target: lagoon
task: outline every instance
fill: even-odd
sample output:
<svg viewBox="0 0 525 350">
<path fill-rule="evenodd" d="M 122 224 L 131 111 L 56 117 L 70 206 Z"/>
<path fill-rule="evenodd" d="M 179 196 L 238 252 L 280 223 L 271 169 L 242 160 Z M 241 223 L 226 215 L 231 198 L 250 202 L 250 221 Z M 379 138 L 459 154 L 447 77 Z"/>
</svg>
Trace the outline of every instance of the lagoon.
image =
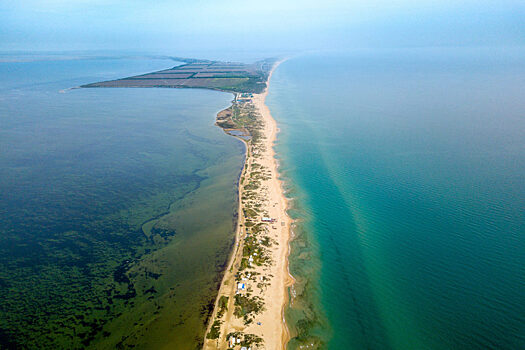
<svg viewBox="0 0 525 350">
<path fill-rule="evenodd" d="M 0 245 L 0 346 L 75 348 L 112 348 L 131 345 L 148 348 L 195 348 L 202 341 L 207 317 L 214 302 L 222 271 L 232 245 L 237 203 L 237 182 L 244 156 L 243 145 L 214 126 L 216 112 L 230 105 L 231 95 L 212 91 L 167 89 L 83 89 L 62 91 L 74 86 L 167 68 L 177 63 L 167 60 L 95 57 L 59 58 L 55 60 L 34 59 L 23 62 L 1 62 L 0 145 L 0 219 L 2 223 Z"/>
</svg>

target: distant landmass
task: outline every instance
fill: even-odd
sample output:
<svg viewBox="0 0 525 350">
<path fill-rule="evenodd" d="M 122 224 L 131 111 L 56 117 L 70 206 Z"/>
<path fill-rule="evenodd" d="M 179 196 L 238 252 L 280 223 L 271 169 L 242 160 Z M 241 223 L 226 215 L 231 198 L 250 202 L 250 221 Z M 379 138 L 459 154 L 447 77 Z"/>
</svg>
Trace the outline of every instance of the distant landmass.
<svg viewBox="0 0 525 350">
<path fill-rule="evenodd" d="M 204 88 L 229 92 L 252 93 L 260 93 L 264 91 L 269 72 L 277 59 L 265 59 L 251 64 L 205 60 L 191 58 L 171 57 L 175 61 L 183 62 L 183 64 L 169 69 L 154 72 L 125 78 L 82 85 L 81 88 L 112 87 L 136 87 L 145 88 L 149 87 L 182 88 Z"/>
</svg>

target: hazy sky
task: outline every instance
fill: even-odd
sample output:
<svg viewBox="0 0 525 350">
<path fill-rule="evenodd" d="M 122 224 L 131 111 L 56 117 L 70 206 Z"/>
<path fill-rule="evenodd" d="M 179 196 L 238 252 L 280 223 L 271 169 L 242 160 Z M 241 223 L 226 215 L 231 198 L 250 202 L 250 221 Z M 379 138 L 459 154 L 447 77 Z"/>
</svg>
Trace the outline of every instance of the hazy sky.
<svg viewBox="0 0 525 350">
<path fill-rule="evenodd" d="M 423 0 L 415 1 L 399 0 L 293 0 L 226 1 L 218 0 L 147 0 L 0 0 L 0 50 L 49 50 L 116 49 L 149 50 L 172 53 L 202 49 L 263 50 L 275 51 L 321 49 L 336 49 L 358 47 L 389 47 L 458 45 L 462 46 L 525 45 L 525 0 L 518 0 L 459 0 Z"/>
</svg>

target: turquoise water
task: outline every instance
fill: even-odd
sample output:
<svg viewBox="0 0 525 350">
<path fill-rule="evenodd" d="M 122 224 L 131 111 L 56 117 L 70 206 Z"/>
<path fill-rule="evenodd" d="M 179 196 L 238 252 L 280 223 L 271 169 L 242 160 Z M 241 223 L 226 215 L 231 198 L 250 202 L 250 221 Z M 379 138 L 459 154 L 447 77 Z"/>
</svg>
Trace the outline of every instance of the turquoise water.
<svg viewBox="0 0 525 350">
<path fill-rule="evenodd" d="M 171 67 L 176 64 L 170 60 L 94 58 L 20 62 L 0 62 L 0 307 L 0 348 L 109 349 L 134 347 L 149 348 L 196 348 L 202 340 L 207 316 L 214 301 L 223 268 L 233 243 L 238 178 L 244 155 L 243 145 L 214 125 L 216 113 L 230 104 L 231 95 L 212 91 L 172 89 L 77 89 L 60 93 L 64 89 L 102 80 L 114 79 Z"/>
<path fill-rule="evenodd" d="M 283 176 L 288 182 L 290 196 L 294 198 L 292 215 L 299 219 L 292 245 L 291 269 L 298 279 L 292 306 L 288 311 L 294 335 L 289 348 L 306 348 L 309 344 L 330 349 L 525 349 L 525 98 L 525 53 L 518 50 L 478 50 L 474 49 L 359 51 L 337 55 L 316 55 L 294 58 L 281 65 L 273 76 L 268 100 L 269 106 L 282 131 L 277 140 Z"/>
</svg>

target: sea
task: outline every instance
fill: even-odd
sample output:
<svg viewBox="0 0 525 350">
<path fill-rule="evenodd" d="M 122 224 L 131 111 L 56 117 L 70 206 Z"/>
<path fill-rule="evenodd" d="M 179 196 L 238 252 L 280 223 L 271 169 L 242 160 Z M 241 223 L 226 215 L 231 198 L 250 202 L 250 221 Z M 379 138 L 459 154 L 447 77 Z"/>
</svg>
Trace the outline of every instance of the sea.
<svg viewBox="0 0 525 350">
<path fill-rule="evenodd" d="M 286 318 L 292 337 L 288 349 L 525 349 L 525 51 L 520 48 L 484 48 L 371 49 L 298 55 L 282 63 L 273 74 L 267 103 L 280 128 L 276 148 L 280 171 L 290 203 L 289 214 L 295 219 L 289 269 L 297 282 L 290 288 Z M 232 249 L 237 206 L 237 183 L 244 157 L 243 144 L 214 126 L 216 112 L 228 106 L 233 96 L 215 91 L 171 89 L 71 89 L 83 84 L 150 72 L 177 65 L 173 60 L 126 54 L 0 55 L 0 327 L 0 348 L 114 349 L 118 348 L 199 349 L 226 261 Z"/>
<path fill-rule="evenodd" d="M 214 125 L 216 113 L 230 105 L 232 94 L 204 90 L 160 89 L 69 89 L 83 84 L 155 71 L 180 64 L 171 60 L 124 54 L 24 54 L 0 55 L 0 251 L 0 348 L 101 349 L 132 348 L 169 349 L 196 349 L 202 344 L 207 319 L 213 307 L 222 273 L 233 244 L 237 205 L 237 183 L 244 159 L 244 145 Z"/>
<path fill-rule="evenodd" d="M 291 292 L 286 318 L 293 334 L 288 349 L 525 349 L 525 50 L 518 48 L 453 48 L 364 49 L 341 52 L 313 53 L 293 57 L 281 64 L 273 74 L 267 103 L 280 128 L 276 147 L 281 173 L 290 202 L 289 214 L 295 219 L 289 269 L 296 280 Z"/>
</svg>

